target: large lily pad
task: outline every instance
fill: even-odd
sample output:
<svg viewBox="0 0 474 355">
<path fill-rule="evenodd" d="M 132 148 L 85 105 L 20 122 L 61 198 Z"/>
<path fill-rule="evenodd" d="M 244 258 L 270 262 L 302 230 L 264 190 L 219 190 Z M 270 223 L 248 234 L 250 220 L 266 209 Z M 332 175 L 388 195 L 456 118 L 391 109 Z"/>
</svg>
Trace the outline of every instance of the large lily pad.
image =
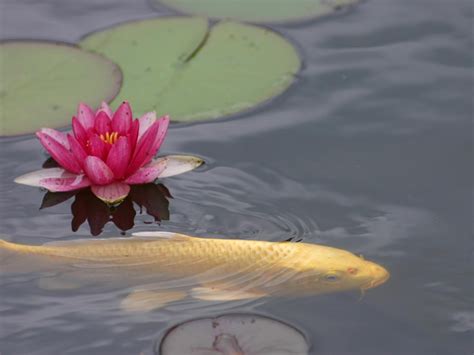
<svg viewBox="0 0 474 355">
<path fill-rule="evenodd" d="M 133 22 L 87 36 L 80 44 L 84 48 L 105 55 L 120 65 L 124 75 L 124 85 L 116 101 L 126 99 L 130 101 L 138 114 L 153 110 L 161 114 L 170 114 L 173 121 L 191 121 L 216 118 L 242 111 L 259 104 L 284 91 L 292 82 L 300 67 L 300 60 L 293 46 L 279 35 L 267 29 L 231 22 L 222 22 L 209 29 L 206 19 L 198 18 L 181 18 L 177 17 Z"/>
<path fill-rule="evenodd" d="M 307 20 L 330 14 L 338 10 L 344 6 L 358 2 L 360 0 L 150 0 L 156 6 L 161 3 L 175 10 L 188 14 L 218 18 L 234 19 L 252 22 L 265 23 L 281 23 L 301 21 Z"/>
<path fill-rule="evenodd" d="M 87 102 L 91 106 L 99 105 L 100 101 L 109 101 L 114 98 L 120 88 L 122 77 L 120 70 L 117 65 L 102 56 L 88 52 L 76 47 L 69 45 L 35 41 L 10 41 L 0 43 L 1 78 L 0 83 L 0 135 L 15 135 L 33 132 L 42 127 L 59 127 L 68 125 L 79 101 Z"/>
</svg>

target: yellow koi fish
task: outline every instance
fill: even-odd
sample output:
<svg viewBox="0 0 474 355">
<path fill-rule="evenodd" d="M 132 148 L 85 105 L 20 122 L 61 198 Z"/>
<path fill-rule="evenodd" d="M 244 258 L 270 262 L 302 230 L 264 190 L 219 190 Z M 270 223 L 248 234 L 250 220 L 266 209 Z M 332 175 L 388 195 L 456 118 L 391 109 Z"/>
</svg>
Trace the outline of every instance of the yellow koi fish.
<svg viewBox="0 0 474 355">
<path fill-rule="evenodd" d="M 0 272 L 47 272 L 46 276 L 39 279 L 40 287 L 51 289 L 75 288 L 85 285 L 105 285 L 117 287 L 133 287 L 133 292 L 122 301 L 122 308 L 129 310 L 150 310 L 161 307 L 170 302 L 188 298 L 215 301 L 254 299 L 271 296 L 302 296 L 357 289 L 365 290 L 383 284 L 389 277 L 389 273 L 381 266 L 346 251 L 326 246 L 302 243 L 200 238 L 166 232 L 143 232 L 134 234 L 135 238 L 89 239 L 48 243 L 42 246 L 24 245 L 0 240 Z"/>
</svg>

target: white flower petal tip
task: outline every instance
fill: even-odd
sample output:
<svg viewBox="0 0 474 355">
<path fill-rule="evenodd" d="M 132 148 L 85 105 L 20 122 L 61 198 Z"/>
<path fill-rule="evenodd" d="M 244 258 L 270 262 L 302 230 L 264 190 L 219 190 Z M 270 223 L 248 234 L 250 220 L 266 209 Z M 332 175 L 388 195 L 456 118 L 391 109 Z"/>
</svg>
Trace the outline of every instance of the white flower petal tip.
<svg viewBox="0 0 474 355">
<path fill-rule="evenodd" d="M 41 187 L 42 186 L 40 182 L 41 180 L 51 178 L 69 178 L 77 175 L 70 173 L 65 170 L 61 168 L 49 168 L 47 169 L 43 169 L 31 172 L 20 176 L 14 179 L 14 182 L 19 184 L 37 187 Z"/>
<path fill-rule="evenodd" d="M 171 329 L 164 337 L 160 346 L 160 355 L 185 354 L 252 354 L 263 353 L 261 349 L 265 349 L 265 354 L 296 355 L 307 355 L 309 351 L 309 346 L 303 334 L 294 328 L 277 320 L 257 315 L 225 315 L 215 318 L 203 318 L 183 323 Z M 200 350 L 195 352 L 196 348 Z"/>
<path fill-rule="evenodd" d="M 170 155 L 161 157 L 155 160 L 155 163 L 165 160 L 167 165 L 158 177 L 161 178 L 173 176 L 177 175 L 193 170 L 197 168 L 205 163 L 203 159 L 195 156 L 185 155 Z"/>
<path fill-rule="evenodd" d="M 36 187 L 42 187 L 52 192 L 60 192 L 77 190 L 90 186 L 90 181 L 84 174 L 73 174 L 61 168 L 49 168 L 38 170 L 18 177 L 13 181 L 16 183 Z"/>
<path fill-rule="evenodd" d="M 109 205 L 115 205 L 121 203 L 128 195 L 130 191 L 130 186 L 126 184 L 117 182 L 106 185 L 94 185 L 90 187 L 95 196 L 104 202 Z"/>
</svg>

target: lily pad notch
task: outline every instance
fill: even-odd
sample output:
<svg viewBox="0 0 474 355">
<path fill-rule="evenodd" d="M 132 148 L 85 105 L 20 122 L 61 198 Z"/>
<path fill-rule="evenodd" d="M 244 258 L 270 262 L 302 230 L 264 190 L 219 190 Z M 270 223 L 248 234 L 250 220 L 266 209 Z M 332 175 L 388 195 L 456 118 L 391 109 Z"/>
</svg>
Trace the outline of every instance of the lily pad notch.
<svg viewBox="0 0 474 355">
<path fill-rule="evenodd" d="M 158 115 L 169 114 L 173 121 L 189 122 L 219 118 L 246 111 L 284 92 L 292 83 L 301 66 L 300 58 L 293 45 L 280 35 L 268 29 L 225 20 L 210 28 L 207 19 L 202 18 L 168 17 L 130 22 L 86 36 L 79 44 L 83 48 L 104 55 L 119 65 L 123 71 L 124 83 L 118 96 L 113 104 L 126 99 L 134 103 L 138 114 L 156 110 Z"/>
<path fill-rule="evenodd" d="M 45 126 L 57 128 L 67 126 L 78 102 L 83 101 L 89 102 L 93 106 L 98 106 L 103 101 L 110 102 L 117 94 L 122 84 L 122 73 L 120 67 L 110 60 L 99 54 L 89 52 L 71 44 L 43 41 L 20 40 L 0 42 L 0 61 L 2 65 L 2 79 L 0 85 L 0 136 L 11 136 L 31 133 Z"/>
</svg>

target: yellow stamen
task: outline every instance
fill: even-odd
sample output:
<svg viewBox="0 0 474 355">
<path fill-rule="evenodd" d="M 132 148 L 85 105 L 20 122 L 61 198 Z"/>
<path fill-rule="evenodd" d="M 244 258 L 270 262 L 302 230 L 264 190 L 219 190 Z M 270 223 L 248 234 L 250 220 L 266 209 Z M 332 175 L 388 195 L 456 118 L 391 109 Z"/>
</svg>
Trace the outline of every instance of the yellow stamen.
<svg viewBox="0 0 474 355">
<path fill-rule="evenodd" d="M 117 141 L 118 137 L 118 132 L 114 132 L 110 133 L 111 132 L 106 132 L 104 136 L 104 134 L 100 134 L 100 139 L 104 142 L 113 145 Z"/>
</svg>

